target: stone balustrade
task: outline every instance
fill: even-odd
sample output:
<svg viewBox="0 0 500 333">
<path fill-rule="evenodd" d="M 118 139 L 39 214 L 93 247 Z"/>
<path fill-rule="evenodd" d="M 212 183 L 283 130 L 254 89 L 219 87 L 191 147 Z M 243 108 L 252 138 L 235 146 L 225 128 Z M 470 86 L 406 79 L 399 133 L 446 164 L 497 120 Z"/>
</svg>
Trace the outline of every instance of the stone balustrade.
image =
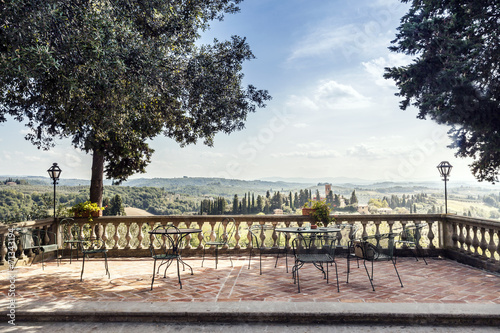
<svg viewBox="0 0 500 333">
<path fill-rule="evenodd" d="M 197 228 L 202 229 L 204 233 L 187 235 L 183 255 L 202 255 L 203 237 L 215 237 L 214 230 L 216 223 L 228 217 L 233 218 L 237 226 L 236 232 L 227 250 L 236 255 L 248 253 L 252 246 L 248 229 L 256 225 L 272 225 L 274 229 L 278 227 L 303 226 L 310 221 L 309 216 L 297 215 L 233 215 L 215 216 L 184 215 L 180 216 L 119 216 L 94 218 L 91 223 L 85 218 L 74 218 L 73 223 L 78 225 L 80 237 L 95 237 L 104 240 L 110 257 L 150 256 L 149 247 L 151 238 L 148 232 L 157 226 L 171 224 L 177 227 Z M 500 223 L 493 220 L 472 218 L 453 215 L 425 214 L 413 214 L 397 215 L 390 214 L 386 215 L 335 215 L 336 224 L 357 226 L 357 237 L 399 231 L 405 226 L 415 224 L 424 224 L 420 244 L 425 254 L 431 256 L 444 256 L 493 271 L 500 271 Z M 8 242 L 17 234 L 12 225 L 1 225 L 0 230 L 0 266 L 8 266 L 9 254 L 15 253 L 16 257 L 23 261 L 34 256 L 29 250 L 24 250 L 17 240 L 15 246 Z M 62 248 L 62 236 L 59 224 L 52 219 L 16 223 L 14 227 L 28 227 L 40 230 L 45 229 L 56 233 Z M 277 232 L 273 230 L 271 234 L 259 233 L 262 243 L 277 247 L 278 245 L 290 247 L 291 243 L 289 238 L 280 238 Z M 403 248 L 395 250 L 398 255 L 409 254 Z M 338 237 L 346 237 L 339 233 Z"/>
</svg>

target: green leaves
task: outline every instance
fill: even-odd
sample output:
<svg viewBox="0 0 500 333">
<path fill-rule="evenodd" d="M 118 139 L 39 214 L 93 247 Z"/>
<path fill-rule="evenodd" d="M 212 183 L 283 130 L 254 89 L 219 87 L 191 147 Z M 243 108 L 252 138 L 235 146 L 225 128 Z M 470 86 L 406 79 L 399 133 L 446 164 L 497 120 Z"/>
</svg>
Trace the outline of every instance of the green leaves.
<svg viewBox="0 0 500 333">
<path fill-rule="evenodd" d="M 457 149 L 457 156 L 474 158 L 475 162 L 470 167 L 477 180 L 496 182 L 500 164 L 500 155 L 496 154 L 500 147 L 500 136 L 498 129 L 500 125 L 499 103 L 500 91 L 499 69 L 500 49 L 500 4 L 495 1 L 483 1 L 434 0 L 432 1 L 413 1 L 410 11 L 403 17 L 396 38 L 389 50 L 416 56 L 412 63 L 403 67 L 386 68 L 384 78 L 394 79 L 399 89 L 398 96 L 402 97 L 401 106 L 403 110 L 412 105 L 419 109 L 418 118 L 425 119 L 429 117 L 436 122 L 452 126 L 450 136 L 454 141 L 451 147 Z"/>
<path fill-rule="evenodd" d="M 264 102 L 270 99 L 268 93 L 250 86 L 245 90 L 242 86 L 242 63 L 254 57 L 244 38 L 235 37 L 225 42 L 214 41 L 213 45 L 196 46 L 199 30 L 207 28 L 210 21 L 223 18 L 224 14 L 240 11 L 237 5 L 241 0 L 170 1 L 150 0 L 113 0 L 102 2 L 76 0 L 61 2 L 56 0 L 34 1 L 2 1 L 0 18 L 0 121 L 5 121 L 5 115 L 9 114 L 20 120 L 27 120 L 32 131 L 26 138 L 42 149 L 50 148 L 57 137 L 70 137 L 75 148 L 104 155 L 106 164 L 105 171 L 108 178 L 124 180 L 135 172 L 144 172 L 153 152 L 145 141 L 162 133 L 183 145 L 203 140 L 205 144 L 212 145 L 215 134 L 220 131 L 227 133 L 242 129 L 248 113 L 265 106 Z"/>
</svg>

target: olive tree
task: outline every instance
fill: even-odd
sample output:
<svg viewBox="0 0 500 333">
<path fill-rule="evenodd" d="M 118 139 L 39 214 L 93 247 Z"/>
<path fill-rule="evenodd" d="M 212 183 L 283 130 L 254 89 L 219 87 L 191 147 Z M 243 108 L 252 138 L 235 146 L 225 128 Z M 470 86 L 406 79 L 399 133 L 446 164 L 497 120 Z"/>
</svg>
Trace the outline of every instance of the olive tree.
<svg viewBox="0 0 500 333">
<path fill-rule="evenodd" d="M 25 137 L 40 149 L 50 149 L 59 138 L 71 138 L 73 146 L 93 155 L 90 197 L 92 202 L 102 203 L 103 174 L 119 183 L 135 173 L 144 172 L 153 152 L 146 141 L 162 134 L 175 140 L 182 146 L 202 141 L 211 147 L 216 132 L 229 133 L 243 128 L 247 115 L 270 99 L 268 93 L 253 86 L 243 87 L 242 63 L 254 57 L 245 39 L 234 35 L 229 41 L 214 40 L 210 45 L 199 45 L 200 32 L 208 28 L 211 21 L 223 19 L 224 15 L 239 12 L 238 4 L 242 0 L 67 0 L 6 0 L 0 2 L 0 122 L 6 121 L 8 115 L 26 124 L 32 131 Z"/>
</svg>

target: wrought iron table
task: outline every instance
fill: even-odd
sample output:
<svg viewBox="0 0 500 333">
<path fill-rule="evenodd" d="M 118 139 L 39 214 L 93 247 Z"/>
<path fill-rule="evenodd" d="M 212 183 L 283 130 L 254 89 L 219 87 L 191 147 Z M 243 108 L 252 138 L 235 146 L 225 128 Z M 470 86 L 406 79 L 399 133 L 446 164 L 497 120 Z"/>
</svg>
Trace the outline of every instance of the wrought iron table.
<svg viewBox="0 0 500 333">
<path fill-rule="evenodd" d="M 182 290 L 182 285 L 180 277 L 179 262 L 183 264 L 184 270 L 187 265 L 191 271 L 191 275 L 193 274 L 193 270 L 191 266 L 182 260 L 181 251 L 182 244 L 184 239 L 187 235 L 201 233 L 202 229 L 186 228 L 179 228 L 172 226 L 161 226 L 149 231 L 149 235 L 156 236 L 161 245 L 161 239 L 163 239 L 169 243 L 169 247 L 165 246 L 165 253 L 156 253 L 156 249 L 154 247 L 152 240 L 150 244 L 150 248 L 152 256 L 155 261 L 153 269 L 153 276 L 151 286 L 151 291 L 153 288 L 153 283 L 154 283 L 156 260 L 161 259 L 161 263 L 158 267 L 158 272 L 162 265 L 166 264 L 164 275 L 165 278 L 166 272 L 172 261 L 177 260 L 177 270 L 180 287 Z"/>
</svg>

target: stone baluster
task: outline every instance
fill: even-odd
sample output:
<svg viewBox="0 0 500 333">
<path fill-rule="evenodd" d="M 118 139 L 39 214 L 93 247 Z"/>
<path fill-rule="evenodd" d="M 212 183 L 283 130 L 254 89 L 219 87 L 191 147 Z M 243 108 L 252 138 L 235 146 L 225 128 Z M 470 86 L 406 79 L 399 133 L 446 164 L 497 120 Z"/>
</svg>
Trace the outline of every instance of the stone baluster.
<svg viewBox="0 0 500 333">
<path fill-rule="evenodd" d="M 155 238 L 153 234 L 148 233 L 149 237 L 149 246 L 154 248 L 155 246 L 154 247 L 154 242 Z M 155 226 L 155 222 L 150 222 L 149 224 L 151 232 L 153 229 L 154 231 Z"/>
<path fill-rule="evenodd" d="M 495 258 L 495 254 L 497 251 L 497 246 L 494 241 L 495 234 L 495 230 L 492 228 L 490 228 L 489 231 L 489 236 L 490 240 L 488 245 L 488 249 L 490 253 L 490 258 L 487 260 L 492 263 L 493 263 L 497 260 Z"/>
<path fill-rule="evenodd" d="M 459 228 L 459 235 L 458 240 L 460 244 L 459 249 L 459 251 L 465 253 L 466 251 L 465 245 L 465 241 L 464 228 L 463 223 L 460 223 L 458 224 Z"/>
<path fill-rule="evenodd" d="M 497 229 L 497 238 L 498 242 L 496 251 L 497 255 L 499 255 L 500 257 L 500 229 Z M 492 256 L 493 258 L 495 255 L 493 251 Z"/>
<path fill-rule="evenodd" d="M 391 220 L 393 219 L 387 221 L 387 222 L 389 226 L 389 233 L 393 233 L 393 226 L 395 222 L 395 220 Z"/>
<path fill-rule="evenodd" d="M 374 222 L 375 228 L 375 235 L 378 235 L 376 236 L 380 235 L 380 227 L 381 221 L 376 221 Z"/>
<path fill-rule="evenodd" d="M 271 236 L 273 240 L 273 248 L 277 248 L 279 247 L 278 240 L 278 234 L 275 229 L 276 229 L 277 225 L 277 223 L 272 223 L 273 228 L 272 229 L 272 234 Z"/>
<path fill-rule="evenodd" d="M 465 247 L 467 254 L 471 255 L 472 253 L 472 249 L 471 251 L 472 245 L 472 238 L 470 234 L 471 232 L 471 228 L 469 225 L 465 225 L 466 233 L 466 234 L 465 242 L 466 248 Z"/>
<path fill-rule="evenodd" d="M 486 229 L 483 227 L 480 228 L 481 239 L 479 245 L 480 250 L 481 248 L 481 252 L 480 256 L 482 260 L 487 260 L 488 258 L 486 252 L 486 251 L 488 248 L 488 244 L 486 240 Z"/>
<path fill-rule="evenodd" d="M 129 250 L 131 248 L 130 243 L 131 239 L 132 239 L 130 231 L 131 223 L 132 222 L 127 222 L 129 223 L 125 223 L 126 228 L 125 237 L 126 243 L 124 247 L 125 250 Z"/>
<path fill-rule="evenodd" d="M 367 237 L 368 236 L 367 229 L 366 231 L 367 227 L 368 221 L 361 221 L 362 229 L 361 238 Z"/>
<path fill-rule="evenodd" d="M 115 222 L 111 224 L 113 224 L 115 228 L 115 231 L 113 236 L 114 242 L 113 249 L 115 250 L 119 249 L 119 242 L 120 238 L 119 231 L 119 227 L 120 223 L 119 222 Z"/>
<path fill-rule="evenodd" d="M 1 244 L 0 249 L 0 265 L 5 265 L 5 258 L 8 252 L 7 243 L 9 242 L 9 238 L 8 237 L 9 233 L 7 231 L 6 233 L 2 233 L 0 236 L 0 240 Z"/>
<path fill-rule="evenodd" d="M 247 249 L 253 249 L 252 236 L 251 232 L 250 231 L 252 228 L 253 222 L 247 222 L 248 231 L 247 236 Z"/>
<path fill-rule="evenodd" d="M 204 236 L 203 231 L 199 233 L 198 232 L 197 237 L 199 241 L 198 248 L 196 249 L 200 250 L 203 249 L 203 238 Z M 198 227 L 199 229 L 203 230 L 205 223 L 204 221 L 200 221 Z"/>
<path fill-rule="evenodd" d="M 100 224 L 99 230 L 101 230 L 100 240 L 101 239 L 102 239 L 104 246 L 104 248 L 108 248 L 107 243 L 107 242 L 109 239 L 107 231 L 107 227 L 108 225 L 107 223 L 105 224 Z"/>
<path fill-rule="evenodd" d="M 240 232 L 240 222 L 235 222 L 235 231 L 234 236 L 235 242 L 234 249 L 239 249 L 241 248 L 240 241 L 241 237 Z"/>
<path fill-rule="evenodd" d="M 48 232 L 49 228 L 48 226 L 44 226 L 43 229 L 43 235 L 44 235 L 42 243 L 39 245 L 43 245 L 50 244 L 51 240 L 51 239 L 49 238 L 53 236 L 51 234 L 50 236 Z"/>
<path fill-rule="evenodd" d="M 480 244 L 479 240 L 477 236 L 478 232 L 478 228 L 477 226 L 473 226 L 472 229 L 472 239 L 471 244 L 474 250 L 473 252 L 473 256 L 478 257 L 480 256 L 479 249 L 479 244 Z"/>
<path fill-rule="evenodd" d="M 190 249 L 192 248 L 191 243 L 192 235 L 190 234 L 186 234 L 184 238 L 184 245 L 183 249 Z M 191 228 L 191 221 L 185 221 L 186 228 Z"/>
<path fill-rule="evenodd" d="M 144 248 L 143 243 L 144 237 L 143 228 L 146 223 L 144 222 L 140 222 L 142 223 L 137 223 L 138 229 L 137 240 L 138 238 L 138 244 L 136 248 L 138 249 L 142 249 Z"/>
<path fill-rule="evenodd" d="M 433 231 L 433 227 L 434 221 L 430 220 L 428 220 L 424 222 L 427 222 L 428 227 L 427 238 L 429 242 L 429 249 L 435 249 L 434 241 L 435 235 Z"/>
<path fill-rule="evenodd" d="M 452 236 L 451 236 L 453 247 L 456 249 L 460 248 L 459 247 L 458 245 L 459 235 L 457 231 L 459 227 L 457 223 L 453 222 L 452 225 Z"/>
</svg>

